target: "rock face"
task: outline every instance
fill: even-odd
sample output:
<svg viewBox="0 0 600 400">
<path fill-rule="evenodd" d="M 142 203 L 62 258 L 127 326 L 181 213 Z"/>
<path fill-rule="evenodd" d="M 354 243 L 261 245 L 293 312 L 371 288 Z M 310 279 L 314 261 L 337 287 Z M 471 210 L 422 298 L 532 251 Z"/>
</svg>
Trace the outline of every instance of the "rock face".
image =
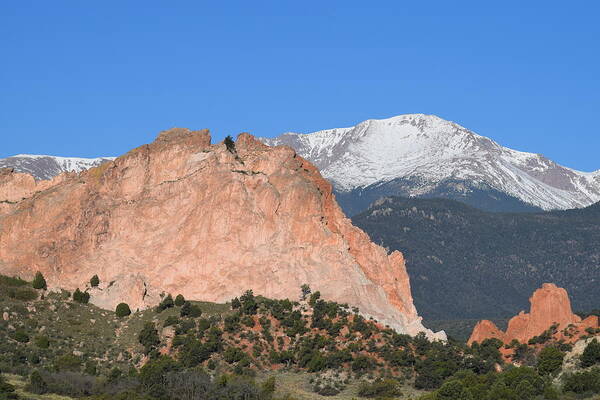
<svg viewBox="0 0 600 400">
<path fill-rule="evenodd" d="M 516 316 L 510 319 L 506 332 L 501 331 L 491 321 L 483 320 L 476 325 L 468 342 L 469 346 L 474 342 L 480 342 L 489 338 L 496 338 L 508 344 L 515 339 L 522 343 L 526 343 L 532 338 L 540 335 L 549 329 L 552 325 L 557 325 L 553 336 L 557 339 L 561 339 L 571 342 L 584 333 L 587 327 L 598 328 L 598 317 L 592 316 L 582 321 L 580 317 L 575 315 L 572 311 L 568 294 L 566 290 L 551 283 L 545 283 L 541 288 L 536 290 L 530 299 L 531 306 L 530 313 L 521 312 Z"/>
<path fill-rule="evenodd" d="M 505 333 L 495 325 L 492 321 L 487 320 L 483 320 L 478 322 L 474 328 L 471 336 L 468 342 L 469 345 L 474 342 L 482 343 L 486 339 L 490 339 L 495 338 L 500 340 L 504 342 L 505 338 Z"/>
<path fill-rule="evenodd" d="M 398 251 L 388 255 L 384 249 L 372 243 L 366 234 L 351 224 L 338 207 L 329 184 L 312 165 L 286 146 L 268 147 L 247 134 L 239 135 L 234 151 L 228 151 L 223 143 L 212 145 L 208 131 L 190 131 L 186 129 L 172 129 L 161 133 L 153 143 L 139 147 L 114 160 L 78 174 L 62 175 L 47 183 L 35 182 L 30 176 L 5 170 L 0 175 L 0 272 L 31 277 L 39 269 L 51 285 L 72 289 L 86 286 L 93 275 L 100 276 L 100 286 L 91 290 L 91 301 L 102 307 L 113 308 L 120 302 L 127 302 L 133 310 L 156 304 L 162 292 L 179 293 L 190 299 L 224 302 L 248 289 L 272 298 L 298 298 L 301 284 L 306 283 L 329 299 L 358 306 L 364 314 L 409 334 L 425 331 L 432 337 L 444 338 L 443 332 L 436 335 L 424 328 L 413 304 L 403 256 Z"/>
</svg>

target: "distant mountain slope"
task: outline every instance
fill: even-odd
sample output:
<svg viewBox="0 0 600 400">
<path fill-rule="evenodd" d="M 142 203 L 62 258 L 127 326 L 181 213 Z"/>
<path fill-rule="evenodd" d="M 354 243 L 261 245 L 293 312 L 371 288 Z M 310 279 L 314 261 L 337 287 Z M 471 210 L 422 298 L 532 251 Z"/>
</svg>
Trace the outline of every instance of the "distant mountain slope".
<svg viewBox="0 0 600 400">
<path fill-rule="evenodd" d="M 114 160 L 114 157 L 88 158 L 66 157 L 61 157 L 45 155 L 31 155 L 23 154 L 0 159 L 0 168 L 9 167 L 13 168 L 18 172 L 32 174 L 37 180 L 45 180 L 50 179 L 59 174 L 65 172 L 80 172 L 99 165 L 107 161 Z"/>
<path fill-rule="evenodd" d="M 411 197 L 448 197 L 491 211 L 529 211 L 541 208 L 546 210 L 584 207 L 600 200 L 600 171 L 588 173 L 573 170 L 559 165 L 541 155 L 517 151 L 502 146 L 490 139 L 476 134 L 461 126 L 432 115 L 409 114 L 381 120 L 367 120 L 353 127 L 326 130 L 308 134 L 286 133 L 275 138 L 261 140 L 270 145 L 288 145 L 317 166 L 323 175 L 333 183 L 341 204 L 350 215 L 364 209 L 370 202 L 383 195 L 401 195 Z"/>
<path fill-rule="evenodd" d="M 481 211 L 455 201 L 440 199 L 410 199 L 395 197 L 381 199 L 368 210 L 354 217 L 353 223 L 367 232 L 373 241 L 391 250 L 399 250 L 404 253 L 416 307 L 426 320 L 482 318 L 501 318 L 527 309 L 530 293 L 545 282 L 553 282 L 569 291 L 574 309 L 587 310 L 597 307 L 600 290 L 600 202 L 583 209 L 534 213 L 494 213 Z"/>
</svg>

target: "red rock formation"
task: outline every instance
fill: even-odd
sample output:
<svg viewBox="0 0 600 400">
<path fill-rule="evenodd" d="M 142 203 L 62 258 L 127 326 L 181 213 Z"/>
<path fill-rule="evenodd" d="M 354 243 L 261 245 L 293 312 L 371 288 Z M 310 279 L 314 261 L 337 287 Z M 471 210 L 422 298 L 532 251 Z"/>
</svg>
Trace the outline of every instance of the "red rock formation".
<svg viewBox="0 0 600 400">
<path fill-rule="evenodd" d="M 481 342 L 488 338 L 497 338 L 508 344 L 515 339 L 522 343 L 526 343 L 532 338 L 540 335 L 546 331 L 552 326 L 556 324 L 556 331 L 553 335 L 556 340 L 562 339 L 570 343 L 585 333 L 585 329 L 589 327 L 598 328 L 598 317 L 590 317 L 583 321 L 576 315 L 572 311 L 567 291 L 551 283 L 544 283 L 542 288 L 536 290 L 530 299 L 531 306 L 530 313 L 521 312 L 516 316 L 510 319 L 506 333 L 498 329 L 492 322 L 485 320 L 478 323 L 474 329 L 468 343 Z"/>
<path fill-rule="evenodd" d="M 272 298 L 297 298 L 301 284 L 306 283 L 329 299 L 358 306 L 363 313 L 406 333 L 415 334 L 424 329 L 414 307 L 403 257 L 398 251 L 388 255 L 384 249 L 372 243 L 366 234 L 351 224 L 338 207 L 329 184 L 314 167 L 288 147 L 267 147 L 247 134 L 241 134 L 236 143 L 237 154 L 228 151 L 223 144 L 211 145 L 208 131 L 192 132 L 186 129 L 173 129 L 161 133 L 153 143 L 135 149 L 111 162 L 76 175 L 60 176 L 50 183 L 36 183 L 29 176 L 5 171 L 0 176 L 0 272 L 30 277 L 39 269 L 51 285 L 69 288 L 83 287 L 95 273 L 100 276 L 101 286 L 91 290 L 92 302 L 110 309 L 123 300 L 134 309 L 157 304 L 160 292 L 181 293 L 189 299 L 224 302 L 248 289 Z"/>
<path fill-rule="evenodd" d="M 58 176 L 51 180 L 45 181 L 36 181 L 32 175 L 21 173 L 15 173 L 13 168 L 0 168 L 0 213 L 4 210 L 8 210 L 10 205 L 31 197 L 38 192 L 45 190 L 63 181 L 69 176 L 74 174 L 65 174 Z"/>
<path fill-rule="evenodd" d="M 559 288 L 555 285 L 551 283 L 545 283 L 541 288 L 536 290 L 530 299 L 530 314 L 520 314 L 510 320 L 506 334 L 508 341 L 516 339 L 522 342 L 526 342 L 531 338 L 541 334 L 554 324 L 558 324 L 558 329 L 563 328 L 571 324 L 576 324 L 582 320 L 572 312 L 569 297 L 567 291 L 563 288 Z"/>
<path fill-rule="evenodd" d="M 474 342 L 480 343 L 487 339 L 495 338 L 500 340 L 504 342 L 505 335 L 503 331 L 498 328 L 492 321 L 486 320 L 480 320 L 474 328 L 471 336 L 468 343 L 469 345 Z"/>
</svg>

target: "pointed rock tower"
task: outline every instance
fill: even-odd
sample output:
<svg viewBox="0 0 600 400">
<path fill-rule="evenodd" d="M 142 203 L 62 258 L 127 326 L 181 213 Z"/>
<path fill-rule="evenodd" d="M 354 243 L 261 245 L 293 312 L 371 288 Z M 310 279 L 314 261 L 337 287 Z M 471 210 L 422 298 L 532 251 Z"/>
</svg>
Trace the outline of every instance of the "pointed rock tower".
<svg viewBox="0 0 600 400">
<path fill-rule="evenodd" d="M 489 338 L 496 338 L 508 344 L 515 339 L 522 343 L 527 343 L 532 338 L 540 335 L 554 325 L 557 331 L 555 335 L 562 336 L 560 331 L 572 326 L 572 330 L 567 337 L 561 337 L 569 341 L 585 332 L 586 327 L 598 327 L 598 317 L 592 316 L 583 321 L 580 317 L 573 313 L 567 291 L 551 283 L 544 283 L 542 287 L 536 290 L 530 298 L 530 313 L 521 312 L 509 320 L 507 332 L 502 332 L 493 322 L 486 320 L 480 321 L 475 327 L 468 341 L 469 346 L 475 342 L 480 342 Z"/>
</svg>

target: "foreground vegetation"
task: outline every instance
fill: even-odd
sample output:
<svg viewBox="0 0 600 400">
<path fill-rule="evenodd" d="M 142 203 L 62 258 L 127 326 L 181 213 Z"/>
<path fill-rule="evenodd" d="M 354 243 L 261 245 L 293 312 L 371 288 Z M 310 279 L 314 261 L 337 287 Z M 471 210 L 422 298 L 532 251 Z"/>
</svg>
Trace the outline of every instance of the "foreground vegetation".
<svg viewBox="0 0 600 400">
<path fill-rule="evenodd" d="M 153 309 L 132 313 L 127 305 L 121 303 L 113 313 L 91 305 L 86 291 L 47 292 L 42 277 L 36 277 L 35 285 L 20 279 L 0 276 L 0 371 L 7 375 L 0 382 L 0 399 L 19 398 L 49 399 L 58 397 L 101 399 L 305 399 L 327 396 L 341 399 L 364 398 L 483 399 L 585 398 L 600 392 L 600 345 L 591 341 L 576 370 L 563 372 L 563 359 L 568 347 L 550 341 L 540 354 L 539 347 L 521 346 L 516 361 L 524 366 L 517 368 L 504 365 L 499 341 L 487 340 L 470 348 L 456 341 L 431 342 L 422 334 L 412 337 L 400 334 L 374 320 L 367 319 L 347 305 L 327 301 L 307 286 L 300 288 L 298 301 L 265 299 L 248 291 L 227 304 L 189 302 L 182 296 L 164 295 L 161 303 Z"/>
</svg>

